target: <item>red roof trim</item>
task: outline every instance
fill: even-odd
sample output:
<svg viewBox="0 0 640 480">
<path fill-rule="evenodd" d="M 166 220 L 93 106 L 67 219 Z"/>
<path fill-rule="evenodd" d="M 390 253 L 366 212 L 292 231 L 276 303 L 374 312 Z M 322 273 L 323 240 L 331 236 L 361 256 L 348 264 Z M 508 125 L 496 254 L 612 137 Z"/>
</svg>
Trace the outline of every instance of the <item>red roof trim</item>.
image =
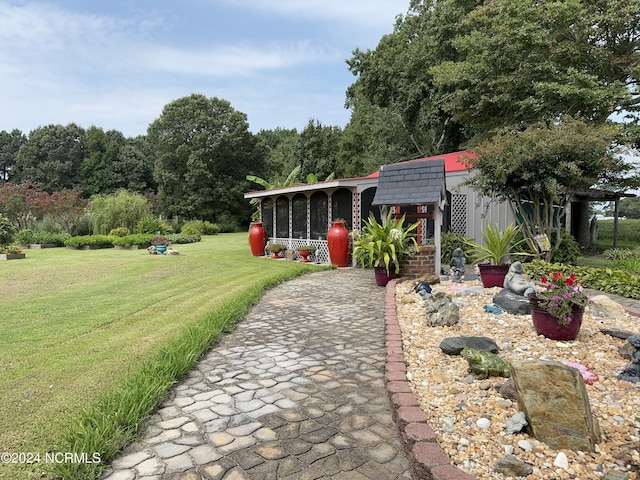
<svg viewBox="0 0 640 480">
<path fill-rule="evenodd" d="M 403 162 L 398 162 L 398 164 L 422 161 L 427 161 L 439 159 L 443 159 L 445 162 L 445 173 L 461 171 L 467 171 L 471 169 L 465 163 L 466 160 L 475 158 L 474 154 L 468 151 L 459 151 L 441 155 L 440 155 L 415 159 Z M 377 171 L 363 178 L 379 178 L 379 171 Z"/>
</svg>

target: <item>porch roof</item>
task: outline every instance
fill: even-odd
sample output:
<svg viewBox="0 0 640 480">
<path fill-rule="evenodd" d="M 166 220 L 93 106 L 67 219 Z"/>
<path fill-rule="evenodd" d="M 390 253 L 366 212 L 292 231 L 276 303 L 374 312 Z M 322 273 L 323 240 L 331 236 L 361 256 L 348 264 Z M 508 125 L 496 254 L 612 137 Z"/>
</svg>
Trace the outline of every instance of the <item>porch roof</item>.
<svg viewBox="0 0 640 480">
<path fill-rule="evenodd" d="M 257 198 L 275 196 L 303 192 L 327 190 L 336 189 L 345 187 L 347 188 L 372 186 L 376 186 L 378 182 L 377 178 L 360 177 L 356 178 L 338 179 L 308 184 L 302 184 L 264 190 L 248 192 L 244 194 L 244 198 Z"/>
<path fill-rule="evenodd" d="M 387 165 L 381 168 L 377 191 L 372 205 L 420 205 L 440 203 L 446 194 L 445 171 L 445 159 L 436 159 Z"/>
</svg>

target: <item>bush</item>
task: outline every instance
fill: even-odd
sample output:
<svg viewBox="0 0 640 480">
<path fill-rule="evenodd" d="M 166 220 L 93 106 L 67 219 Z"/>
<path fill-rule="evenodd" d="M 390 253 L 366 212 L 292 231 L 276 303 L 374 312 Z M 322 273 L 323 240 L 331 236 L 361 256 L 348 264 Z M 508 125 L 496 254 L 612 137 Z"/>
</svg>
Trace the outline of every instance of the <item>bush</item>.
<svg viewBox="0 0 640 480">
<path fill-rule="evenodd" d="M 58 232 L 38 231 L 30 229 L 24 229 L 16 234 L 15 239 L 16 242 L 22 245 L 39 244 L 53 244 L 57 246 L 65 246 L 65 241 L 72 237 L 70 234 L 63 232 Z"/>
<path fill-rule="evenodd" d="M 447 232 L 441 234 L 441 265 L 449 265 L 455 249 L 460 247 L 464 251 L 468 246 L 466 242 L 472 239 L 461 234 Z"/>
<path fill-rule="evenodd" d="M 562 239 L 558 251 L 553 254 L 552 261 L 555 263 L 574 264 L 582 252 L 581 251 L 580 246 L 573 236 L 567 234 Z"/>
<path fill-rule="evenodd" d="M 173 244 L 182 244 L 195 243 L 201 241 L 201 235 L 190 235 L 179 233 L 181 234 L 172 234 L 165 237 Z"/>
<path fill-rule="evenodd" d="M 112 242 L 114 246 L 126 247 L 137 246 L 146 248 L 151 245 L 151 239 L 156 236 L 153 234 L 131 234 L 126 236 L 118 237 L 114 238 Z"/>
<path fill-rule="evenodd" d="M 16 230 L 11 220 L 0 213 L 0 244 L 10 243 L 12 237 Z"/>
<path fill-rule="evenodd" d="M 220 214 L 217 219 L 216 224 L 219 228 L 219 233 L 230 233 L 243 231 L 245 230 L 239 223 L 237 219 L 228 214 Z"/>
<path fill-rule="evenodd" d="M 165 234 L 170 233 L 173 231 L 171 226 L 168 223 L 161 220 L 150 215 L 147 215 L 139 221 L 136 226 L 136 233 L 157 234 Z"/>
<path fill-rule="evenodd" d="M 219 233 L 220 229 L 218 226 L 208 221 L 197 220 L 193 220 L 188 222 L 184 225 L 180 231 L 181 233 L 190 234 L 197 232 L 201 235 L 215 235 Z"/>
<path fill-rule="evenodd" d="M 90 247 L 97 248 L 108 248 L 113 246 L 113 242 L 120 237 L 116 237 L 105 235 L 88 235 L 84 236 L 77 236 L 69 238 L 65 242 L 65 246 L 76 248 Z"/>
<path fill-rule="evenodd" d="M 114 236 L 120 237 L 124 237 L 130 234 L 130 230 L 125 227 L 117 227 L 119 228 L 112 229 L 109 233 L 109 235 Z"/>
<path fill-rule="evenodd" d="M 139 220 L 143 218 L 147 214 L 149 207 L 147 198 L 140 194 L 127 192 L 126 190 L 121 190 L 115 194 L 109 195 L 96 195 L 90 200 L 89 210 L 94 233 L 104 234 L 115 228 L 121 227 L 125 227 L 131 230 L 135 227 Z"/>
</svg>

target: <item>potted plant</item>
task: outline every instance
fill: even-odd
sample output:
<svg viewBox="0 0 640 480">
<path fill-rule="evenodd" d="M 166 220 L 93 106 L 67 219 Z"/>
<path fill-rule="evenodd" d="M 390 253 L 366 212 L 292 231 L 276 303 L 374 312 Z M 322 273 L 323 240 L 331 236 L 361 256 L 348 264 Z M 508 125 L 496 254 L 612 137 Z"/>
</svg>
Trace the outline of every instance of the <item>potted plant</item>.
<svg viewBox="0 0 640 480">
<path fill-rule="evenodd" d="M 537 333 L 554 340 L 572 340 L 576 338 L 580 329 L 585 307 L 591 302 L 586 294 L 582 285 L 578 283 L 575 274 L 565 275 L 555 271 L 550 278 L 542 276 L 543 289 L 536 289 L 536 294 L 530 294 L 529 298 L 532 320 Z"/>
<path fill-rule="evenodd" d="M 311 262 L 308 257 L 316 250 L 316 246 L 312 245 L 305 245 L 297 248 L 298 254 L 303 258 L 299 261 L 303 263 L 307 263 Z"/>
<path fill-rule="evenodd" d="M 280 253 L 286 249 L 286 245 L 278 243 L 272 243 L 267 246 L 267 250 L 272 253 L 272 257 L 270 258 L 277 259 L 281 258 Z"/>
<path fill-rule="evenodd" d="M 165 253 L 170 242 L 167 238 L 159 236 L 152 238 L 151 243 L 154 247 L 155 246 L 158 253 L 163 254 Z"/>
<path fill-rule="evenodd" d="M 363 267 L 373 267 L 376 274 L 376 281 L 378 285 L 383 286 L 392 278 L 398 278 L 400 270 L 400 261 L 404 255 L 411 253 L 410 247 L 418 248 L 415 231 L 419 225 L 419 221 L 407 227 L 403 227 L 405 216 L 398 218 L 393 218 L 390 212 L 382 224 L 378 223 L 372 214 L 366 222 L 361 234 L 355 236 L 353 256 L 355 261 Z"/>
<path fill-rule="evenodd" d="M 473 262 L 478 264 L 481 279 L 484 287 L 487 288 L 498 286 L 503 286 L 504 279 L 509 269 L 509 263 L 513 254 L 513 248 L 524 242 L 524 239 L 518 240 L 520 229 L 511 223 L 501 233 L 497 225 L 489 224 L 482 233 L 483 244 L 468 240 L 464 243 L 471 248 L 466 252 L 473 258 Z"/>
</svg>

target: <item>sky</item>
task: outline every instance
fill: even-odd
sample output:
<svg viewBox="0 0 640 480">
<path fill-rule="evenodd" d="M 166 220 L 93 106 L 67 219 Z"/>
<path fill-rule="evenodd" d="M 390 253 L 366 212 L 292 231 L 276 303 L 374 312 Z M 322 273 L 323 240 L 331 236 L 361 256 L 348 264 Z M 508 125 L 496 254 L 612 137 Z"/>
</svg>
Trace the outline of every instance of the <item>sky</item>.
<svg viewBox="0 0 640 480">
<path fill-rule="evenodd" d="M 39 126 L 75 123 L 84 128 L 95 126 L 108 130 L 115 129 L 130 137 L 145 134 L 149 124 L 161 115 L 164 106 L 176 99 L 196 93 L 228 100 L 234 109 L 246 114 L 250 130 L 255 133 L 262 129 L 295 128 L 301 131 L 312 118 L 326 125 L 345 126 L 351 113 L 344 106 L 346 89 L 356 80 L 346 64 L 354 49 L 375 49 L 382 36 L 392 32 L 397 15 L 406 13 L 410 0 L 50 0 L 0 0 L 0 131 L 18 129 L 27 135 Z"/>
</svg>

